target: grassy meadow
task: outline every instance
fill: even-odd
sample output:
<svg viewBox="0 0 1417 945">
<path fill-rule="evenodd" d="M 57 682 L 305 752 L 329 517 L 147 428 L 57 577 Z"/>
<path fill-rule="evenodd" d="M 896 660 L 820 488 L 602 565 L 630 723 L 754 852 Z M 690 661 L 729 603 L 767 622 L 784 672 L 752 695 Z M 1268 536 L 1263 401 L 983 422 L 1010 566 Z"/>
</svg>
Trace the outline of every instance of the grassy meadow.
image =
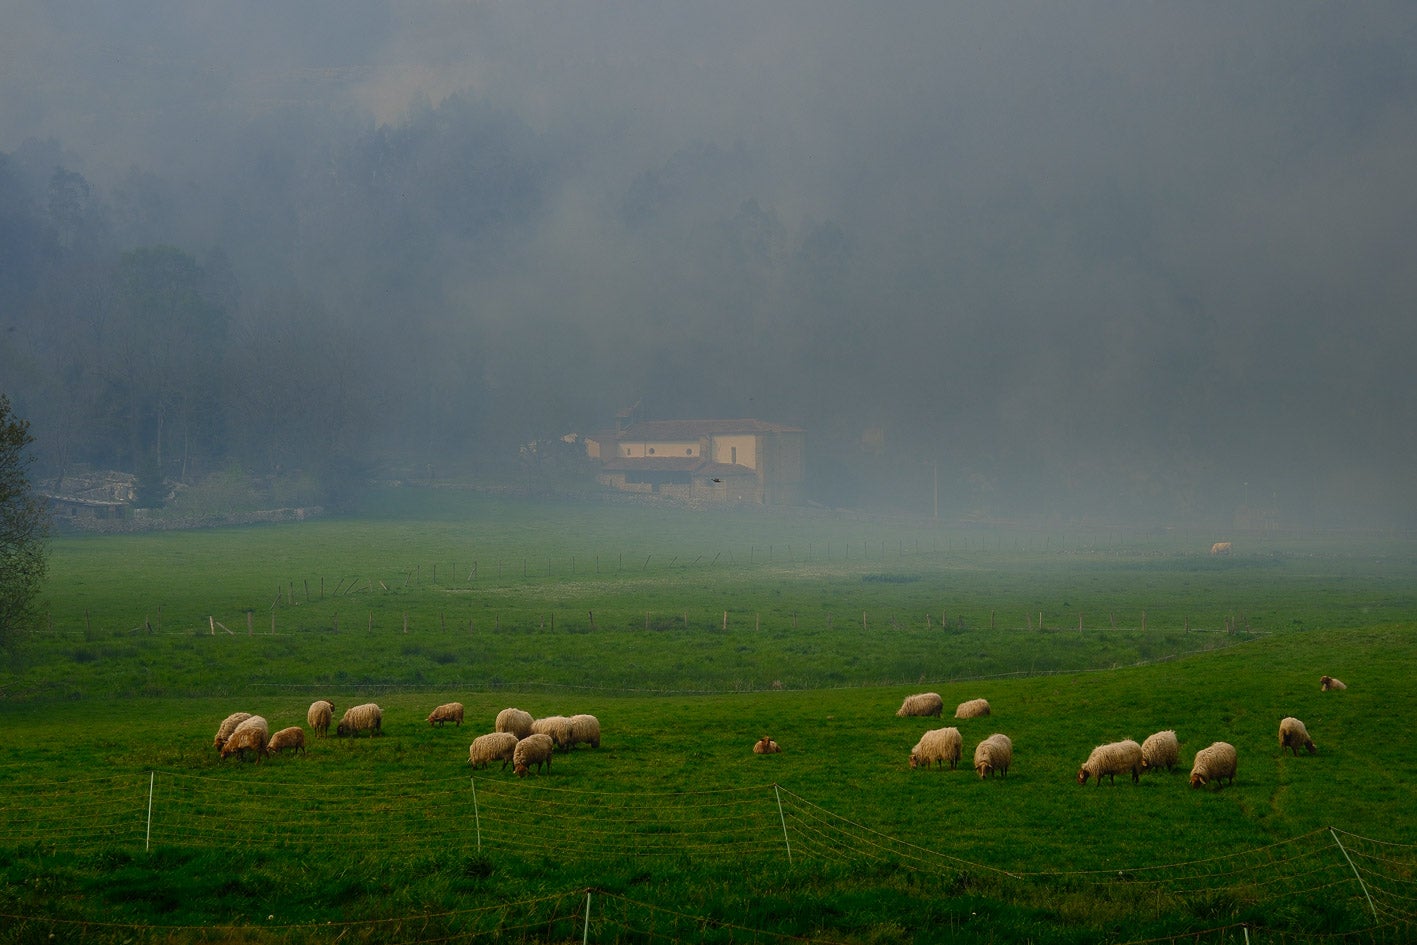
<svg viewBox="0 0 1417 945">
<path fill-rule="evenodd" d="M 1417 765 L 1409 733 L 1417 671 L 1417 548 L 1410 541 L 1325 535 L 1238 536 L 1171 530 L 1002 528 L 875 520 L 818 511 L 746 513 L 506 499 L 461 492 L 398 490 L 353 517 L 275 526 L 55 540 L 44 628 L 9 640 L 0 680 L 0 941 L 810 941 L 878 942 L 1404 941 L 1417 931 Z M 601 720 L 603 744 L 556 755 L 549 771 L 518 780 L 508 769 L 469 770 L 467 746 L 509 704 L 542 715 L 590 712 Z M 313 698 L 384 707 L 380 737 L 310 739 L 307 754 L 223 763 L 210 746 L 218 722 L 235 709 L 263 714 L 274 729 L 301 723 Z M 1093 745 L 1171 727 L 1180 735 L 1181 769 L 1080 787 L 1074 775 Z M 1234 743 L 1241 759 L 1235 785 L 1194 791 L 1186 785 L 1191 755 L 1215 739 Z M 909 770 L 906 756 L 922 732 L 946 724 L 961 728 L 966 752 L 959 769 Z M 1008 777 L 981 781 L 969 767 L 974 744 L 994 730 L 1011 735 L 1016 755 Z M 1286 758 L 1275 738 L 1284 714 L 1305 720 L 1319 753 Z M 946 719 L 896 718 L 902 697 L 928 688 L 944 696 Z M 429 727 L 427 712 L 447 700 L 465 703 L 464 726 Z M 980 696 L 992 703 L 990 718 L 951 720 L 953 705 Z M 750 753 L 764 733 L 784 746 L 780 756 Z M 1320 693 L 1323 672 L 1348 681 L 1347 692 Z M 1232 557 L 1208 556 L 1214 538 L 1234 538 Z"/>
</svg>

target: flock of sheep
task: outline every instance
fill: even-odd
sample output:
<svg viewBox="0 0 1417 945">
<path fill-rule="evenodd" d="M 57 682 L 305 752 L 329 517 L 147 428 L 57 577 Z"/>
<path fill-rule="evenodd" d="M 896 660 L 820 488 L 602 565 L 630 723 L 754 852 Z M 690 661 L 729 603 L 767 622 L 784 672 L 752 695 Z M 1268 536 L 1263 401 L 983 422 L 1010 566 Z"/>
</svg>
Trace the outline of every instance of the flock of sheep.
<svg viewBox="0 0 1417 945">
<path fill-rule="evenodd" d="M 521 709 L 506 708 L 497 715 L 494 732 L 476 737 L 469 748 L 469 763 L 475 768 L 484 768 L 492 761 L 501 760 L 503 771 L 510 762 L 518 776 L 525 776 L 532 768 L 549 773 L 553 750 L 567 751 L 582 743 L 598 749 L 601 737 L 599 720 L 593 715 L 553 716 L 537 719 Z M 257 761 L 290 748 L 297 753 L 305 753 L 305 732 L 301 726 L 290 726 L 271 734 L 266 718 L 246 712 L 234 712 L 220 723 L 213 743 L 222 758 L 251 756 Z M 382 733 L 383 711 L 377 704 L 367 703 L 348 708 L 335 728 L 337 737 L 352 736 L 364 730 L 373 735 Z M 307 711 L 307 723 L 315 736 L 326 737 L 333 720 L 334 704 L 327 700 L 316 700 Z M 464 705 L 456 702 L 436 706 L 426 720 L 435 727 L 451 722 L 460 727 L 464 719 Z"/>
<path fill-rule="evenodd" d="M 1099 786 L 1105 776 L 1113 784 L 1118 774 L 1129 774 L 1135 784 L 1143 772 L 1159 768 L 1173 770 L 1179 763 L 1179 741 L 1173 729 L 1154 733 L 1141 743 L 1129 739 L 1096 746 L 1075 775 L 1080 785 L 1091 779 Z M 945 766 L 955 769 L 963 753 L 963 738 L 957 727 L 942 727 L 925 732 L 909 754 L 910 768 Z M 1238 759 L 1235 747 L 1219 740 L 1195 753 L 1189 779 L 1190 786 L 1196 789 L 1214 781 L 1218 788 L 1235 781 Z M 973 765 L 981 780 L 997 773 L 1005 777 L 1012 762 L 1012 742 L 1007 735 L 995 732 L 976 745 Z M 1312 755 L 1317 749 L 1302 720 L 1287 716 L 1280 721 L 1278 738 L 1281 752 L 1289 749 L 1297 757 L 1300 747 Z M 935 717 L 943 715 L 944 701 L 938 693 L 928 692 L 907 696 L 896 714 L 900 717 L 916 716 Z M 988 716 L 991 710 L 986 699 L 975 699 L 959 704 L 954 717 L 961 719 Z M 1326 675 L 1321 677 L 1320 688 L 1324 691 L 1347 689 L 1343 682 Z"/>
</svg>

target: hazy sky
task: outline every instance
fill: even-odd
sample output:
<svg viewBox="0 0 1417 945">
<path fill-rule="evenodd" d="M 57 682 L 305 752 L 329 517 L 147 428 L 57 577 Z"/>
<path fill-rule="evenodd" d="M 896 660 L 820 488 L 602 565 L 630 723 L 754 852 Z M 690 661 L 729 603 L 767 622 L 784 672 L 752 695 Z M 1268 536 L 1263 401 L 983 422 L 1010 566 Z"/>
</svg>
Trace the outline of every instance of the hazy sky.
<svg viewBox="0 0 1417 945">
<path fill-rule="evenodd" d="M 1361 508 L 1368 517 L 1413 520 L 1417 348 L 1417 4 L 1393 3 L 709 2 L 393 2 L 377 0 L 110 3 L 91 0 L 0 0 L 0 152 L 34 138 L 57 138 L 78 170 L 102 186 L 117 185 L 133 167 L 215 189 L 232 174 L 232 140 L 266 116 L 314 106 L 375 126 L 398 127 L 414 111 L 463 94 L 516 121 L 553 159 L 552 185 L 496 274 L 448 271 L 439 299 L 475 300 L 491 388 L 524 371 L 575 375 L 564 390 L 542 377 L 546 423 L 581 429 L 640 397 L 657 416 L 739 414 L 804 425 L 818 441 L 852 445 L 872 427 L 915 468 L 938 459 L 986 490 L 1037 466 L 1071 490 L 1081 478 L 1123 482 L 1138 495 L 1196 491 L 1196 509 L 1227 508 L 1241 501 Z M 784 353 L 719 384 L 693 354 L 718 325 Z M 523 365 L 526 325 L 571 342 Z M 734 269 L 705 250 L 722 231 L 751 259 Z M 222 242 L 227 231 L 195 225 L 189 239 Z M 751 279 L 762 259 L 774 261 L 760 286 Z"/>
</svg>

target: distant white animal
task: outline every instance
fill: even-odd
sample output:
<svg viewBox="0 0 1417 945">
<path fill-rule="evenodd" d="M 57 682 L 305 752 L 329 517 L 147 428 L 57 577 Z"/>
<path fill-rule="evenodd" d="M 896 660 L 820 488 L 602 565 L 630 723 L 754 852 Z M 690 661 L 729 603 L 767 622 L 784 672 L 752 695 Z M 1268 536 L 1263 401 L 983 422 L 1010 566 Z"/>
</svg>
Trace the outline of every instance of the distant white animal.
<svg viewBox="0 0 1417 945">
<path fill-rule="evenodd" d="M 1232 543 L 1229 541 L 1216 542 L 1211 546 L 1210 553 L 1212 556 L 1225 555 L 1230 555 L 1232 548 Z"/>
</svg>

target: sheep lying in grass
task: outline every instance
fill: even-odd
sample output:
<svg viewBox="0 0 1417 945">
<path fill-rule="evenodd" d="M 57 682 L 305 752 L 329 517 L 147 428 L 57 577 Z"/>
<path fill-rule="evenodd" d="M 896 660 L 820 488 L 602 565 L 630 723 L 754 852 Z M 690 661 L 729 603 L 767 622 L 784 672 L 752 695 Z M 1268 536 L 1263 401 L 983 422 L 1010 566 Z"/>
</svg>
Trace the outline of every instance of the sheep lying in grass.
<svg viewBox="0 0 1417 945">
<path fill-rule="evenodd" d="M 337 727 L 337 736 L 342 737 L 346 735 L 354 736 L 358 731 L 367 730 L 372 735 L 381 734 L 382 720 L 382 711 L 378 705 L 373 703 L 369 703 L 352 707 L 345 712 Z"/>
<path fill-rule="evenodd" d="M 518 741 L 514 749 L 513 758 L 514 771 L 518 777 L 524 777 L 534 764 L 539 774 L 544 763 L 548 775 L 551 770 L 551 764 L 554 747 L 551 736 L 541 733 L 534 733 Z"/>
<path fill-rule="evenodd" d="M 897 717 L 932 716 L 941 716 L 943 711 L 943 701 L 939 693 L 927 692 L 907 696 L 896 713 Z"/>
<path fill-rule="evenodd" d="M 1164 767 L 1169 773 L 1179 762 L 1179 744 L 1176 734 L 1172 729 L 1151 734 L 1142 744 L 1142 771 Z"/>
<path fill-rule="evenodd" d="M 955 718 L 964 719 L 989 716 L 991 712 L 991 707 L 986 699 L 980 698 L 961 703 L 956 709 Z"/>
<path fill-rule="evenodd" d="M 430 726 L 441 725 L 447 722 L 453 722 L 460 727 L 464 717 L 464 707 L 462 703 L 454 702 L 438 706 L 431 712 L 427 719 Z"/>
<path fill-rule="evenodd" d="M 974 766 L 981 779 L 987 778 L 998 772 L 1002 777 L 1006 777 L 1012 761 L 1012 743 L 1009 737 L 1001 733 L 995 733 L 979 743 L 974 753 Z"/>
<path fill-rule="evenodd" d="M 221 750 L 236 728 L 243 722 L 251 718 L 253 714 L 246 712 L 235 712 L 226 717 L 220 724 L 214 739 L 213 747 Z"/>
<path fill-rule="evenodd" d="M 1190 785 L 1194 788 L 1202 787 L 1211 780 L 1215 780 L 1218 787 L 1223 787 L 1226 778 L 1233 785 L 1237 769 L 1237 754 L 1233 745 L 1223 742 L 1217 742 L 1197 752 L 1190 775 Z"/>
<path fill-rule="evenodd" d="M 519 741 L 515 734 L 504 732 L 495 732 L 479 736 L 471 743 L 469 751 L 469 763 L 474 769 L 485 768 L 493 761 L 502 760 L 502 771 L 513 760 L 515 749 Z"/>
<path fill-rule="evenodd" d="M 1327 675 L 1322 675 L 1320 681 L 1320 685 L 1321 691 L 1345 690 L 1348 687 L 1342 681 Z"/>
<path fill-rule="evenodd" d="M 781 752 L 781 746 L 768 736 L 764 736 L 753 745 L 753 753 L 758 754 L 773 754 Z"/>
<path fill-rule="evenodd" d="M 592 748 L 600 748 L 601 734 L 600 724 L 596 716 L 588 714 L 577 714 L 570 717 L 571 735 L 571 747 L 581 744 L 587 744 Z"/>
<path fill-rule="evenodd" d="M 1099 786 L 1104 775 L 1109 778 L 1110 783 L 1115 783 L 1115 774 L 1130 772 L 1134 783 L 1138 783 L 1143 765 L 1143 751 L 1141 745 L 1132 740 L 1128 739 L 1095 747 L 1077 773 L 1078 784 L 1085 784 L 1090 776 L 1094 778 Z"/>
<path fill-rule="evenodd" d="M 527 712 L 514 707 L 509 707 L 500 711 L 496 718 L 494 731 L 514 734 L 520 739 L 532 733 L 533 716 Z"/>
<path fill-rule="evenodd" d="M 246 750 L 252 751 L 258 762 L 265 756 L 269 740 L 269 730 L 267 720 L 260 716 L 252 715 L 240 722 L 225 741 L 221 750 L 221 756 L 224 760 L 228 755 L 240 753 L 243 758 Z"/>
<path fill-rule="evenodd" d="M 951 771 L 956 768 L 962 752 L 962 737 L 957 727 L 944 727 L 925 732 L 911 752 L 909 762 L 910 768 L 939 766 L 947 762 Z"/>
<path fill-rule="evenodd" d="M 531 725 L 531 734 L 544 734 L 549 736 L 553 742 L 555 747 L 564 751 L 569 749 L 573 743 L 574 735 L 570 718 L 558 715 L 536 719 Z"/>
<path fill-rule="evenodd" d="M 307 713 L 307 721 L 311 728 L 317 735 L 322 737 L 326 736 L 333 717 L 334 704 L 327 700 L 316 700 L 310 707 Z"/>
<path fill-rule="evenodd" d="M 1309 735 L 1303 722 L 1293 717 L 1285 717 L 1280 722 L 1278 735 L 1281 752 L 1285 749 L 1290 749 L 1296 758 L 1301 747 L 1311 754 L 1316 753 L 1316 747 Z"/>
<path fill-rule="evenodd" d="M 292 749 L 298 754 L 305 754 L 305 737 L 303 728 L 296 726 L 291 726 L 278 731 L 271 736 L 266 747 L 267 754 L 278 754 L 287 749 Z"/>
</svg>

